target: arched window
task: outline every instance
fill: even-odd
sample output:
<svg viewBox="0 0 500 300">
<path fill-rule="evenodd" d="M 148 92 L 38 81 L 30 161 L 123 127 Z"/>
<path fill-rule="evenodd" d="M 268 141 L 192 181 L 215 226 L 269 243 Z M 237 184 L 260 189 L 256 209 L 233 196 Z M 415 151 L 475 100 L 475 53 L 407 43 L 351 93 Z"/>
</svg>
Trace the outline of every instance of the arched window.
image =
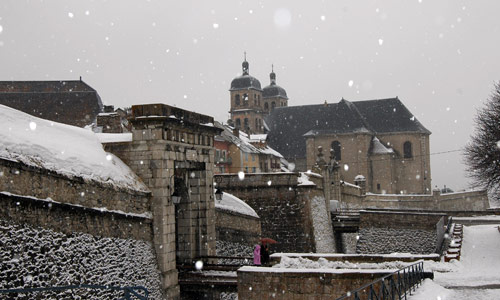
<svg viewBox="0 0 500 300">
<path fill-rule="evenodd" d="M 238 117 L 236 120 L 236 128 L 241 128 L 241 121 Z"/>
<path fill-rule="evenodd" d="M 266 112 L 267 111 L 269 110 L 269 106 L 267 102 L 264 104 L 264 108 Z"/>
<path fill-rule="evenodd" d="M 255 120 L 255 125 L 256 129 L 259 129 L 259 120 L 257 117 Z"/>
<path fill-rule="evenodd" d="M 244 130 L 247 130 L 249 123 L 249 122 L 248 118 L 245 118 L 244 121 Z"/>
<path fill-rule="evenodd" d="M 243 97 L 243 102 L 244 106 L 248 106 L 248 101 L 249 99 L 248 94 L 244 94 Z"/>
<path fill-rule="evenodd" d="M 272 110 L 276 107 L 276 103 L 273 101 L 271 104 L 271 108 Z"/>
<path fill-rule="evenodd" d="M 240 105 L 240 95 L 238 94 L 236 95 L 235 96 L 235 105 L 238 106 Z"/>
<path fill-rule="evenodd" d="M 333 141 L 331 145 L 331 149 L 333 150 L 333 154 L 334 158 L 336 161 L 340 161 L 341 159 L 341 145 L 339 141 Z"/>
<path fill-rule="evenodd" d="M 412 146 L 411 142 L 407 141 L 406 141 L 403 146 L 404 159 L 405 158 L 411 158 L 413 157 L 412 152 Z"/>
</svg>

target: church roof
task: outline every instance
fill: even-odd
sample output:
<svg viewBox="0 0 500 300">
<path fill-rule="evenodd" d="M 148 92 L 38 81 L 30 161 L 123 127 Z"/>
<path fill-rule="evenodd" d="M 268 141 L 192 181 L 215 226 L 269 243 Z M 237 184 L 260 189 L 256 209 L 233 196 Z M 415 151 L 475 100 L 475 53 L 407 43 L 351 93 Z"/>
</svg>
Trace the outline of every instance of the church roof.
<svg viewBox="0 0 500 300">
<path fill-rule="evenodd" d="M 248 74 L 244 74 L 244 75 L 237 77 L 232 80 L 231 85 L 230 91 L 244 89 L 251 89 L 262 90 L 260 81 L 254 77 Z"/>
<path fill-rule="evenodd" d="M 263 88 L 263 98 L 280 97 L 286 99 L 288 99 L 285 89 L 277 85 L 270 85 Z"/>
<path fill-rule="evenodd" d="M 53 121 L 81 127 L 91 124 L 102 109 L 102 103 L 100 97 L 96 91 L 84 82 L 80 80 L 75 80 L 71 81 L 0 81 L 0 104 L 19 110 L 37 117 Z"/>
<path fill-rule="evenodd" d="M 411 113 L 398 98 L 389 98 L 391 99 L 372 100 L 352 102 L 342 99 L 339 103 L 284 107 L 276 107 L 266 119 L 266 123 L 270 130 L 268 137 L 268 144 L 288 158 L 295 158 L 306 157 L 306 138 L 312 136 L 334 134 L 363 133 L 375 135 L 377 134 L 409 132 L 431 134 Z"/>
<path fill-rule="evenodd" d="M 278 97 L 286 99 L 288 99 L 287 94 L 284 88 L 281 87 L 276 84 L 276 75 L 273 69 L 270 75 L 270 85 L 264 87 L 263 92 L 263 98 L 269 98 Z"/>
</svg>

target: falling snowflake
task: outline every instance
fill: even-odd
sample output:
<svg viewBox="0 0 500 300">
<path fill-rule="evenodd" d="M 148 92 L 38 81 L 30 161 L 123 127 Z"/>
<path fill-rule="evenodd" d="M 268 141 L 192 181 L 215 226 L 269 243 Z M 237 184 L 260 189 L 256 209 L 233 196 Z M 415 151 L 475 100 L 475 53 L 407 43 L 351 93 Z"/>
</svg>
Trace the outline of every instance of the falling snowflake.
<svg viewBox="0 0 500 300">
<path fill-rule="evenodd" d="M 239 180 L 244 180 L 245 176 L 245 173 L 241 171 L 239 173 L 238 171 L 238 176 Z"/>
<path fill-rule="evenodd" d="M 197 270 L 201 270 L 203 267 L 203 262 L 199 260 L 197 262 L 196 260 L 195 267 Z"/>
<path fill-rule="evenodd" d="M 354 85 L 354 81 L 352 80 L 351 79 L 348 83 L 348 86 L 351 87 Z"/>
<path fill-rule="evenodd" d="M 219 28 L 219 24 L 215 23 L 214 22 L 213 27 L 214 29 L 218 29 Z"/>
<path fill-rule="evenodd" d="M 378 41 L 379 45 L 383 45 L 384 40 L 382 39 L 378 39 Z"/>
<path fill-rule="evenodd" d="M 73 18 L 74 16 L 75 15 L 71 12 L 68 12 L 68 16 L 69 18 Z"/>
<path fill-rule="evenodd" d="M 36 130 L 37 124 L 35 122 L 31 121 L 29 124 L 29 126 L 32 131 Z"/>
</svg>

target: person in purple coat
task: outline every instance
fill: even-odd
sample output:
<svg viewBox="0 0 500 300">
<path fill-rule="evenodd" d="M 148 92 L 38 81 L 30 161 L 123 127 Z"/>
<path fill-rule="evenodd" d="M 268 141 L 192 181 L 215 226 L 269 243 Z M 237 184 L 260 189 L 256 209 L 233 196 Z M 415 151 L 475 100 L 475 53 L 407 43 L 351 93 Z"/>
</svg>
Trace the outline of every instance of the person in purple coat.
<svg viewBox="0 0 500 300">
<path fill-rule="evenodd" d="M 254 249 L 253 253 L 254 259 L 253 257 L 254 265 L 259 266 L 261 265 L 261 255 L 260 250 L 261 252 L 261 246 L 258 244 L 257 244 Z"/>
</svg>

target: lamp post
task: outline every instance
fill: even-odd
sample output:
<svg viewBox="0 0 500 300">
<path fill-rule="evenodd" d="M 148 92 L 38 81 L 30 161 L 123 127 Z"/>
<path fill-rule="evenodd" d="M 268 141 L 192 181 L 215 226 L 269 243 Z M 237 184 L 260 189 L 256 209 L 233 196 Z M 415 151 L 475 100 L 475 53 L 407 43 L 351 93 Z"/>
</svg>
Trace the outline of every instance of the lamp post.
<svg viewBox="0 0 500 300">
<path fill-rule="evenodd" d="M 215 193 L 215 197 L 216 199 L 220 204 L 220 202 L 222 199 L 223 193 L 221 189 L 219 188 L 218 187 Z"/>
<path fill-rule="evenodd" d="M 173 177 L 174 179 L 175 174 L 171 175 L 173 176 L 170 176 L 169 182 L 171 182 L 170 189 L 171 191 L 173 188 L 173 193 L 171 194 L 171 198 L 174 204 L 176 204 L 180 203 L 181 199 L 181 197 L 177 191 L 174 186 L 175 182 L 175 178 L 173 182 L 172 179 Z"/>
</svg>

